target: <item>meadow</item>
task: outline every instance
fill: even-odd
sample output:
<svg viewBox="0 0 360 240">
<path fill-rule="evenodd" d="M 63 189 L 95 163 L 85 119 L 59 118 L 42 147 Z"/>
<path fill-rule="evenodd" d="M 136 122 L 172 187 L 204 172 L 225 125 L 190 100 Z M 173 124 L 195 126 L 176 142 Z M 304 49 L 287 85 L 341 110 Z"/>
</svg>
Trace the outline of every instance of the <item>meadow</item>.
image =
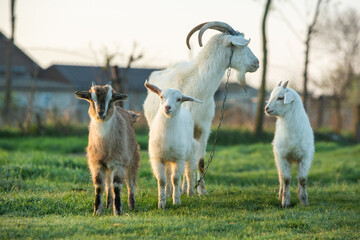
<svg viewBox="0 0 360 240">
<path fill-rule="evenodd" d="M 296 167 L 292 168 L 291 199 L 291 207 L 283 210 L 277 197 L 278 179 L 271 146 L 271 135 L 266 135 L 263 142 L 258 142 L 251 138 L 250 134 L 243 131 L 224 130 L 220 135 L 220 141 L 213 161 L 205 178 L 208 196 L 181 197 L 182 205 L 173 207 L 171 199 L 167 200 L 166 210 L 157 210 L 157 183 L 151 172 L 146 149 L 148 137 L 143 132 L 137 135 L 142 151 L 141 168 L 138 175 L 137 192 L 137 209 L 131 212 L 127 206 L 127 192 L 125 187 L 122 193 L 122 199 L 124 206 L 124 215 L 118 217 L 112 216 L 112 209 L 106 209 L 101 217 L 93 216 L 94 189 L 90 177 L 84 152 L 87 142 L 86 133 L 75 136 L 22 137 L 15 134 L 0 137 L 0 239 L 38 239 L 59 238 L 82 239 L 139 239 L 143 238 L 156 239 L 247 239 L 358 239 L 360 235 L 360 145 L 320 140 L 316 142 L 316 153 L 308 181 L 309 207 L 301 207 L 297 195 Z M 210 139 L 209 149 L 212 144 Z"/>
</svg>

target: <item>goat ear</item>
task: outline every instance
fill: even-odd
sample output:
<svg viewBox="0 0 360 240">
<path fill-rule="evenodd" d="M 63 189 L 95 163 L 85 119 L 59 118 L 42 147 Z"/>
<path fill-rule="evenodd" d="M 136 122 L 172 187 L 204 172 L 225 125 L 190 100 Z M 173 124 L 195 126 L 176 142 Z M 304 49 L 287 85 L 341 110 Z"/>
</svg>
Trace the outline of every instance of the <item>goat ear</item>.
<svg viewBox="0 0 360 240">
<path fill-rule="evenodd" d="M 184 96 L 183 94 L 182 101 L 182 102 L 189 101 L 194 101 L 199 103 L 203 103 L 203 101 L 201 101 L 192 97 L 188 96 Z"/>
<path fill-rule="evenodd" d="M 130 114 L 132 121 L 133 122 L 137 122 L 139 120 L 140 116 L 141 115 L 137 113 L 132 111 L 126 111 Z"/>
<path fill-rule="evenodd" d="M 75 94 L 76 98 L 81 99 L 88 100 L 86 101 L 91 101 L 91 96 L 90 92 L 86 91 L 76 91 Z"/>
<path fill-rule="evenodd" d="M 295 100 L 295 96 L 291 91 L 290 93 L 289 91 L 285 93 L 284 100 L 284 104 L 288 104 Z"/>
<path fill-rule="evenodd" d="M 128 96 L 125 94 L 118 93 L 114 93 L 112 96 L 112 100 L 115 102 L 120 101 L 124 101 L 128 99 Z"/>
<path fill-rule="evenodd" d="M 250 43 L 250 39 L 248 40 L 241 36 L 231 36 L 231 43 L 236 46 L 246 46 Z"/>
<path fill-rule="evenodd" d="M 150 84 L 146 79 L 144 86 L 149 90 L 159 95 L 161 94 L 162 90 L 156 86 L 152 84 Z"/>
</svg>

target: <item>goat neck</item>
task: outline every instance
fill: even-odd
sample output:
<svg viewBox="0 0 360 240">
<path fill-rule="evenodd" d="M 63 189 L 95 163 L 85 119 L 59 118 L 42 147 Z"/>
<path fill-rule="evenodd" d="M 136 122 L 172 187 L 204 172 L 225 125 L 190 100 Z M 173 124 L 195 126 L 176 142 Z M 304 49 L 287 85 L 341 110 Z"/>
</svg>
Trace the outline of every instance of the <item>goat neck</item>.
<svg viewBox="0 0 360 240">
<path fill-rule="evenodd" d="M 204 94 L 199 94 L 205 99 L 212 98 L 219 86 L 226 70 L 228 68 L 232 50 L 230 47 L 224 47 L 219 43 L 220 39 L 218 34 L 218 36 L 213 37 L 210 41 L 199 54 L 196 60 L 196 64 L 198 68 L 199 79 L 195 80 L 202 84 L 202 88 L 195 89 L 195 91 L 200 91 Z M 195 96 L 200 96 L 197 94 L 192 94 Z"/>
<path fill-rule="evenodd" d="M 308 119 L 300 97 L 297 96 L 295 100 L 294 100 L 292 104 L 293 104 L 292 108 L 288 111 L 287 111 L 285 115 L 281 117 L 277 116 L 277 129 L 280 128 L 286 128 L 291 130 L 290 132 L 298 131 L 301 132 L 302 130 L 302 126 L 304 126 L 304 123 L 309 121 Z"/>
<path fill-rule="evenodd" d="M 113 121 L 116 121 L 116 117 L 114 117 L 115 113 L 115 111 L 110 118 L 108 120 L 104 121 L 99 121 L 95 120 L 90 114 L 91 118 L 90 119 L 89 132 L 90 134 L 94 134 L 98 137 L 103 138 L 107 136 L 111 131 L 112 126 L 118 125 Z"/>
</svg>

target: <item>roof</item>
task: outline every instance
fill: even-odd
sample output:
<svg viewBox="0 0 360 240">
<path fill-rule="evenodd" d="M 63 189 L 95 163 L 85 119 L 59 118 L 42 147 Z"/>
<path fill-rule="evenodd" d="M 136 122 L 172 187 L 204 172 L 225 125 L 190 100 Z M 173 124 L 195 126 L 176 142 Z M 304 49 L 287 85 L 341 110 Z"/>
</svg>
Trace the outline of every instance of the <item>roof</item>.
<svg viewBox="0 0 360 240">
<path fill-rule="evenodd" d="M 15 66 L 24 66 L 28 72 L 32 74 L 36 69 L 40 69 L 41 71 L 41 67 L 32 59 L 22 50 L 14 44 L 13 46 L 12 59 L 12 65 Z M 0 66 L 6 66 L 6 55 L 8 43 L 8 39 L 1 31 L 0 34 Z"/>
<path fill-rule="evenodd" d="M 73 84 L 75 90 L 85 90 L 90 88 L 92 82 L 99 84 L 106 84 L 108 81 L 106 74 L 102 67 L 96 66 L 88 66 L 66 65 L 52 65 L 47 69 L 43 71 L 39 74 L 39 77 L 44 78 L 51 79 L 55 81 L 65 82 L 69 82 Z M 132 68 L 128 70 L 127 77 L 129 86 L 129 90 L 134 91 L 145 91 L 143 84 L 153 71 L 159 70 L 160 69 L 140 68 Z M 120 68 L 120 71 L 124 71 L 126 68 Z"/>
</svg>

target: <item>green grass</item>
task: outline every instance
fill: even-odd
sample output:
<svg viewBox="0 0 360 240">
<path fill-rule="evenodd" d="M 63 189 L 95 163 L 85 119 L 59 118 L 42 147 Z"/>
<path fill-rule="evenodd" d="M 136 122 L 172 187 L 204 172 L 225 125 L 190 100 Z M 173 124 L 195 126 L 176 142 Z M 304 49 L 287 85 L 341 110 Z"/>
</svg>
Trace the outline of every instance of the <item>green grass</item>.
<svg viewBox="0 0 360 240">
<path fill-rule="evenodd" d="M 270 141 L 247 144 L 239 144 L 247 136 L 237 136 L 229 131 L 233 140 L 236 144 L 232 146 L 226 134 L 220 135 L 227 140 L 221 140 L 212 163 L 206 176 L 206 185 L 210 196 L 189 198 L 182 195 L 182 206 L 173 206 L 170 198 L 164 211 L 157 209 L 157 185 L 150 168 L 147 152 L 143 150 L 142 155 L 141 169 L 138 175 L 137 200 L 137 210 L 129 211 L 126 201 L 127 195 L 126 188 L 123 189 L 122 200 L 124 204 L 124 215 L 120 217 L 112 217 L 112 210 L 106 209 L 101 217 L 92 217 L 94 193 L 84 153 L 88 137 L 31 137 L 21 138 L 17 136 L 3 137 L 0 141 L 0 239 L 29 239 L 60 238 L 85 239 L 143 238 L 164 239 L 174 238 L 207 239 L 338 239 L 355 239 L 360 237 L 360 145 L 353 145 L 328 142 L 317 142 L 315 158 L 309 176 L 308 192 L 310 207 L 301 207 L 296 195 L 296 167 L 293 168 L 293 181 L 291 185 L 291 208 L 283 210 L 277 197 L 278 179 Z M 139 135 L 138 140 L 143 149 L 146 149 L 147 136 Z"/>
</svg>

